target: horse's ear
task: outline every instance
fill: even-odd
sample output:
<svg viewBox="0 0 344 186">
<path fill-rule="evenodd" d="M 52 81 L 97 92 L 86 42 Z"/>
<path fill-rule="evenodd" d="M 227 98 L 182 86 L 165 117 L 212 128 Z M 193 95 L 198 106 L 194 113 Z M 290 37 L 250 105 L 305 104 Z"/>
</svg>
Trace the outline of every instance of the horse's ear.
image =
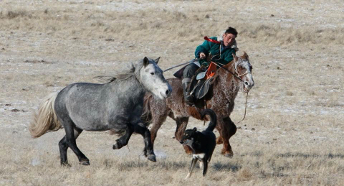
<svg viewBox="0 0 344 186">
<path fill-rule="evenodd" d="M 244 59 L 248 60 L 249 58 L 249 57 L 245 51 L 244 52 L 244 53 L 242 57 Z"/>
<path fill-rule="evenodd" d="M 158 64 L 158 63 L 160 59 L 160 58 L 159 56 L 156 60 L 155 58 L 155 63 Z"/>
<path fill-rule="evenodd" d="M 144 67 L 146 67 L 149 63 L 149 59 L 146 57 L 144 57 L 143 62 Z"/>
<path fill-rule="evenodd" d="M 234 61 L 236 61 L 238 60 L 238 58 L 234 53 L 232 54 Z"/>
</svg>

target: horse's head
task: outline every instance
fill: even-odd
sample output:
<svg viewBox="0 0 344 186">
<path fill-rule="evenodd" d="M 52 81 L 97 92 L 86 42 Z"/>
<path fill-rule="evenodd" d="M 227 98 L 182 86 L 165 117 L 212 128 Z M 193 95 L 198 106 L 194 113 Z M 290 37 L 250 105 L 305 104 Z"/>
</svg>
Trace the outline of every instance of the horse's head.
<svg viewBox="0 0 344 186">
<path fill-rule="evenodd" d="M 252 67 L 249 61 L 249 56 L 248 56 L 245 51 L 244 54 L 242 56 L 238 57 L 237 56 L 233 54 L 234 66 L 235 73 L 237 77 L 238 77 L 242 80 L 243 84 L 243 91 L 246 93 L 250 91 L 250 90 L 254 85 L 254 81 L 252 75 Z"/>
<path fill-rule="evenodd" d="M 172 89 L 170 85 L 164 77 L 163 75 L 163 71 L 161 70 L 157 64 L 160 58 L 158 58 L 155 60 L 146 57 L 142 60 L 143 66 L 140 70 L 140 81 L 146 89 L 161 99 L 166 98 L 171 95 Z"/>
</svg>

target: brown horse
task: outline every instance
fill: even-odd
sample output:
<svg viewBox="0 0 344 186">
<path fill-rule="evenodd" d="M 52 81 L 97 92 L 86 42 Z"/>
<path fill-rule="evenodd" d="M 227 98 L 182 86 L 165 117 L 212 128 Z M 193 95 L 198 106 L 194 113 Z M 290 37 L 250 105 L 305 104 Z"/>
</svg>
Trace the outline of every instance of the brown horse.
<svg viewBox="0 0 344 186">
<path fill-rule="evenodd" d="M 218 119 L 216 128 L 219 132 L 220 135 L 217 139 L 217 144 L 223 143 L 223 148 L 221 153 L 226 156 L 231 157 L 233 156 L 233 152 L 229 142 L 230 137 L 234 135 L 237 129 L 236 126 L 229 117 L 234 108 L 234 101 L 240 88 L 246 93 L 255 85 L 252 76 L 252 67 L 249 61 L 249 56 L 245 53 L 240 57 L 234 56 L 234 60 L 227 64 L 217 70 L 213 83 L 212 98 L 206 101 L 206 107 L 214 110 L 217 115 L 217 119 Z M 151 130 L 151 138 L 153 144 L 158 130 L 165 121 L 168 116 L 175 120 L 177 125 L 176 127 L 175 136 L 179 142 L 187 126 L 190 115 L 191 116 L 197 119 L 201 120 L 200 109 L 190 106 L 184 102 L 182 84 L 181 79 L 176 78 L 168 79 L 168 81 L 172 87 L 172 95 L 168 98 L 164 100 L 155 99 L 151 94 L 145 94 L 144 112 L 142 116 L 142 119 L 149 123 L 153 123 Z M 191 153 L 187 146 L 184 146 L 186 152 Z"/>
</svg>

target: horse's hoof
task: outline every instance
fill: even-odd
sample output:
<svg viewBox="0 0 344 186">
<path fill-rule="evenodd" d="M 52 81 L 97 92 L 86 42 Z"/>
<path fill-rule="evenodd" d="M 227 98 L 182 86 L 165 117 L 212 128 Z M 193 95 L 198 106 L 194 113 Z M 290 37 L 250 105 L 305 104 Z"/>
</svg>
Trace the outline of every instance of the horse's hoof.
<svg viewBox="0 0 344 186">
<path fill-rule="evenodd" d="M 216 144 L 222 144 L 223 142 L 222 137 L 218 137 L 216 140 Z"/>
<path fill-rule="evenodd" d="M 89 160 L 81 160 L 79 163 L 79 164 L 84 165 L 90 165 Z"/>
<path fill-rule="evenodd" d="M 233 156 L 233 154 L 231 154 L 227 153 L 229 154 L 224 154 L 225 157 L 232 158 Z"/>
<path fill-rule="evenodd" d="M 224 156 L 230 158 L 232 158 L 234 154 L 233 153 L 232 151 L 228 152 L 223 153 Z"/>
<path fill-rule="evenodd" d="M 71 165 L 67 162 L 61 162 L 61 166 L 66 167 L 71 167 Z"/>
<path fill-rule="evenodd" d="M 156 156 L 153 154 L 151 154 L 147 156 L 148 160 L 153 161 L 151 162 L 156 162 Z"/>
<path fill-rule="evenodd" d="M 147 151 L 145 147 L 143 151 L 145 157 L 147 157 Z"/>
<path fill-rule="evenodd" d="M 115 145 L 114 143 L 113 148 L 114 149 L 119 149 L 116 143 Z"/>
<path fill-rule="evenodd" d="M 113 145 L 113 149 L 119 149 L 123 146 L 121 146 L 117 143 Z"/>
</svg>

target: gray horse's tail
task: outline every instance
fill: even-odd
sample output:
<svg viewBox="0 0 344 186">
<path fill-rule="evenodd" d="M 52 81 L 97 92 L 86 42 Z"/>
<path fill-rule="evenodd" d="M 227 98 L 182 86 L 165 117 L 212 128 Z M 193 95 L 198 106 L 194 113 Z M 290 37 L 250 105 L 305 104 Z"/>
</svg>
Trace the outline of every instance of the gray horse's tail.
<svg viewBox="0 0 344 186">
<path fill-rule="evenodd" d="M 30 133 L 33 138 L 37 138 L 49 131 L 56 131 L 63 127 L 62 126 L 60 122 L 58 120 L 55 112 L 54 107 L 55 100 L 57 96 L 57 93 L 52 93 L 44 99 L 44 100 L 41 104 L 38 110 L 38 114 L 37 112 L 34 113 L 34 117 L 32 122 L 30 124 L 29 129 Z"/>
<path fill-rule="evenodd" d="M 146 124 L 146 125 L 150 125 L 148 124 L 152 123 L 152 118 L 151 107 L 150 102 L 152 98 L 153 100 L 153 95 L 150 93 L 146 93 L 145 97 L 144 95 L 144 100 L 143 111 L 141 117 L 142 122 Z"/>
</svg>

